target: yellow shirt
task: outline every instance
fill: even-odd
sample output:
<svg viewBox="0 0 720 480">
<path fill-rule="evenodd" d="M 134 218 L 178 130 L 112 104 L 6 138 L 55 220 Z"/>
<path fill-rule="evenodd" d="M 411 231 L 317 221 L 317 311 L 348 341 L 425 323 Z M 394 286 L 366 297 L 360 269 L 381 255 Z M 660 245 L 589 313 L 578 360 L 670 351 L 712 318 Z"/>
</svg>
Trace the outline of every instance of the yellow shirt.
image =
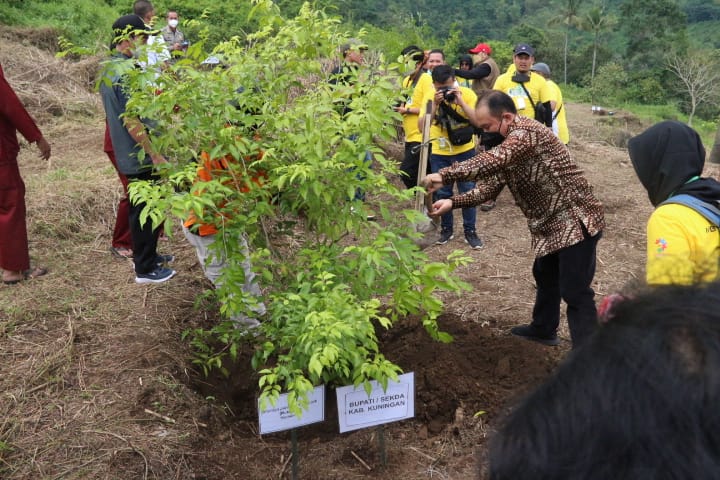
<svg viewBox="0 0 720 480">
<path fill-rule="evenodd" d="M 405 135 L 405 142 L 422 142 L 422 134 L 418 127 L 418 114 L 412 114 L 408 113 L 408 114 L 403 115 L 403 128 Z M 428 75 L 423 73 L 418 80 L 415 87 L 412 86 L 411 76 L 406 76 L 401 83 L 404 91 L 412 88 L 412 91 L 408 97 L 408 99 L 405 104 L 407 108 L 416 107 L 418 106 L 413 103 L 414 93 L 421 81 L 423 77 L 428 77 Z"/>
<path fill-rule="evenodd" d="M 553 131 L 564 144 L 568 144 L 570 140 L 566 117 L 566 109 L 563 100 L 562 93 L 558 85 L 554 81 L 547 79 L 546 81 L 553 92 L 553 96 L 556 103 L 553 113 L 554 120 L 553 123 Z"/>
<path fill-rule="evenodd" d="M 718 277 L 718 251 L 720 244 L 720 230 L 692 208 L 678 204 L 666 204 L 657 208 L 650 217 L 647 226 L 647 251 L 646 278 L 649 285 L 688 284 L 713 281 Z"/>
<path fill-rule="evenodd" d="M 535 114 L 533 107 L 520 83 L 512 81 L 512 78 L 515 73 L 514 71 L 504 73 L 498 77 L 494 85 L 493 89 L 502 91 L 513 98 L 518 114 L 522 115 L 529 118 L 534 118 Z M 537 104 L 538 101 L 542 103 L 555 100 L 553 93 L 546 81 L 541 75 L 533 72 L 528 73 L 530 80 L 524 84 L 532 99 L 533 103 Z"/>
<path fill-rule="evenodd" d="M 452 145 L 448 139 L 447 131 L 438 123 L 433 119 L 430 131 L 430 136 L 432 140 L 432 155 L 445 155 L 447 156 L 460 154 L 475 148 L 475 141 L 474 136 L 471 141 L 462 145 Z M 477 101 L 477 96 L 472 89 L 465 87 L 459 87 L 463 100 L 470 106 L 474 108 Z M 427 102 L 434 100 L 435 90 L 434 86 L 431 81 L 431 90 L 426 92 L 421 104 L 420 111 L 420 115 L 422 118 L 425 114 Z M 463 117 L 468 118 L 460 106 L 453 104 L 452 108 Z"/>
</svg>

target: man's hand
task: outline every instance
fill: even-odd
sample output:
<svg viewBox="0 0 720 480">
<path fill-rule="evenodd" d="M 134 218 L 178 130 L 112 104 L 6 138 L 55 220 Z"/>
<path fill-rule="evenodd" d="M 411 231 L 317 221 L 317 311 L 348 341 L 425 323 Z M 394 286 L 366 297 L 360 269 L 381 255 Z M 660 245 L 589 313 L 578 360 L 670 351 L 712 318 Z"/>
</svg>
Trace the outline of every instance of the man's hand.
<svg viewBox="0 0 720 480">
<path fill-rule="evenodd" d="M 437 201 L 432 205 L 432 210 L 428 214 L 432 217 L 438 217 L 442 215 L 451 211 L 453 206 L 453 203 L 451 199 L 442 199 Z"/>
<path fill-rule="evenodd" d="M 44 160 L 48 160 L 51 155 L 51 146 L 43 136 L 36 143 L 36 144 L 40 151 L 40 157 Z"/>
<path fill-rule="evenodd" d="M 442 188 L 443 184 L 442 177 L 439 173 L 432 173 L 423 178 L 423 185 L 426 190 L 430 193 L 434 192 L 441 188 Z"/>
<path fill-rule="evenodd" d="M 152 164 L 156 165 L 164 163 L 167 163 L 167 159 L 161 155 L 157 154 L 155 154 L 151 155 Z"/>
</svg>

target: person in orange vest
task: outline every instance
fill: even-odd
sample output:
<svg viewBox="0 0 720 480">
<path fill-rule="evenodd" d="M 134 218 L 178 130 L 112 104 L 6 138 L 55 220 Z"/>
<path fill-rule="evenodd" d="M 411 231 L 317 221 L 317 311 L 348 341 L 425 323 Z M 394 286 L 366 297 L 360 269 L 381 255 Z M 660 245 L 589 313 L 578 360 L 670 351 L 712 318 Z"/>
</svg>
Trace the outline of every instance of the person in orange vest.
<svg viewBox="0 0 720 480">
<path fill-rule="evenodd" d="M 227 252 L 224 246 L 228 241 L 237 241 L 239 248 L 243 255 L 242 265 L 245 279 L 241 290 L 257 299 L 248 307 L 252 314 L 238 313 L 231 316 L 231 321 L 239 328 L 251 329 L 258 327 L 260 323 L 257 318 L 265 314 L 266 308 L 260 299 L 261 291 L 252 268 L 248 244 L 244 235 L 231 239 L 226 237 L 221 227 L 225 213 L 208 218 L 200 218 L 192 211 L 183 224 L 183 232 L 187 240 L 195 249 L 200 264 L 206 277 L 218 288 L 223 284 L 223 272 L 227 266 Z M 208 153 L 203 151 L 198 165 L 196 183 L 207 182 L 225 177 L 237 179 L 237 161 L 229 155 L 219 159 L 212 159 Z M 239 184 L 238 189 L 241 193 L 248 193 L 251 188 L 262 187 L 265 176 L 264 171 L 254 170 L 251 174 L 250 181 Z M 245 161 L 250 162 L 263 157 L 262 151 L 254 157 L 246 157 Z M 217 245 L 218 240 L 224 243 L 222 248 Z M 219 210 L 225 205 L 218 205 Z M 252 165 L 247 169 L 252 171 Z"/>
</svg>

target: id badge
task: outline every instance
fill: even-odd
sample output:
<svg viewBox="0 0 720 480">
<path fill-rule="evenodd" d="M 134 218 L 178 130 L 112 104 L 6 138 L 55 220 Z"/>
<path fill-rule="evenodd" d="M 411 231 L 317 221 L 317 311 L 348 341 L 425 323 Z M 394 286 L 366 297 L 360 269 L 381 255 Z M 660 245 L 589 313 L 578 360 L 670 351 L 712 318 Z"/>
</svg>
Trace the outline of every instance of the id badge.
<svg viewBox="0 0 720 480">
<path fill-rule="evenodd" d="M 520 96 L 516 97 L 515 98 L 516 107 L 518 110 L 522 110 L 525 109 L 526 105 L 525 102 L 524 97 Z"/>
</svg>

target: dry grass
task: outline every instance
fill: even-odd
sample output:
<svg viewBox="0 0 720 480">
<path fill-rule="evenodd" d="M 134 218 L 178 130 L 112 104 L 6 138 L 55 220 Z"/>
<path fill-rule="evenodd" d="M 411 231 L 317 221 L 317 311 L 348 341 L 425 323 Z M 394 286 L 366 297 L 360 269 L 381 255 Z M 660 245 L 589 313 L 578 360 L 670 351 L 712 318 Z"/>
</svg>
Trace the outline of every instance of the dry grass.
<svg viewBox="0 0 720 480">
<path fill-rule="evenodd" d="M 23 30 L 0 25 L 0 60 L 7 79 L 11 84 L 18 96 L 28 108 L 32 110 L 37 120 L 44 123 L 52 117 L 75 115 L 91 116 L 96 115 L 100 104 L 99 97 L 91 92 L 99 67 L 100 57 L 88 57 L 76 62 L 60 61 L 47 49 L 39 49 L 36 45 L 51 46 L 56 39 L 56 32 L 48 29 Z M 21 43 L 16 40 L 23 38 L 27 41 Z"/>
<path fill-rule="evenodd" d="M 28 219 L 33 262 L 49 266 L 49 276 L 12 287 L 0 285 L 0 477 L 6 479 L 95 479 L 288 478 L 288 441 L 281 435 L 259 438 L 252 422 L 234 420 L 230 406 L 204 398 L 190 387 L 189 351 L 179 336 L 185 328 L 206 323 L 214 314 L 193 309 L 194 297 L 207 285 L 191 250 L 178 234 L 161 243 L 161 249 L 177 254 L 179 276 L 161 286 L 135 286 L 130 262 L 113 259 L 108 250 L 120 185 L 102 150 L 102 124 L 96 96 L 83 89 L 66 64 L 26 46 L 0 43 L 0 59 L 12 84 L 19 89 L 36 118 L 49 119 L 57 107 L 63 114 L 88 109 L 93 115 L 65 115 L 50 123 L 40 122 L 53 147 L 52 164 L 43 163 L 32 149 L 24 148 L 19 161 L 27 187 Z M 469 412 L 458 411 L 453 422 L 434 437 L 409 421 L 387 428 L 387 445 L 395 464 L 382 471 L 368 471 L 349 451 L 373 467 L 371 459 L 376 440 L 374 430 L 311 440 L 301 445 L 303 478 L 433 478 L 462 479 L 475 477 L 479 447 L 492 427 Z M 568 105 L 575 156 L 607 207 L 608 227 L 599 248 L 596 288 L 600 295 L 614 291 L 641 275 L 644 253 L 644 223 L 651 208 L 627 161 L 626 153 L 597 133 L 604 131 L 586 106 Z M 524 220 L 507 191 L 502 194 L 494 211 L 478 214 L 478 230 L 487 246 L 481 251 L 464 251 L 477 261 L 457 272 L 474 287 L 459 300 L 448 295 L 448 310 L 469 324 L 501 335 L 512 324 L 529 319 L 534 295 L 529 234 Z M 463 244 L 458 241 L 426 250 L 436 261 Z M 82 102 L 83 108 L 67 107 L 73 102 Z M 565 327 L 561 335 L 570 338 Z"/>
</svg>

